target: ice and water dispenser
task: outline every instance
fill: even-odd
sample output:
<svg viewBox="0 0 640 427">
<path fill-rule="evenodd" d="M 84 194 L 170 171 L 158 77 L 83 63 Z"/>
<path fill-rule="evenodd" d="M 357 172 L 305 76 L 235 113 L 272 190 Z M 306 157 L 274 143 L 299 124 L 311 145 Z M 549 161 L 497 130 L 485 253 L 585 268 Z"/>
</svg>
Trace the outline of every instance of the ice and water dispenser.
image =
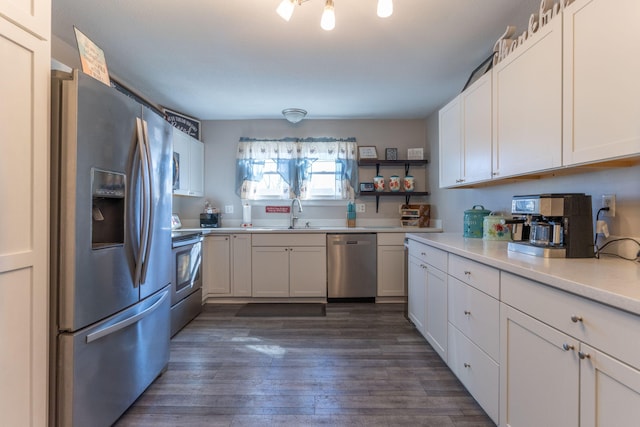
<svg viewBox="0 0 640 427">
<path fill-rule="evenodd" d="M 91 230 L 92 242 L 92 249 L 99 249 L 114 246 L 123 245 L 125 236 L 125 175 L 117 172 L 105 171 L 93 168 L 92 171 L 92 226 Z"/>
</svg>

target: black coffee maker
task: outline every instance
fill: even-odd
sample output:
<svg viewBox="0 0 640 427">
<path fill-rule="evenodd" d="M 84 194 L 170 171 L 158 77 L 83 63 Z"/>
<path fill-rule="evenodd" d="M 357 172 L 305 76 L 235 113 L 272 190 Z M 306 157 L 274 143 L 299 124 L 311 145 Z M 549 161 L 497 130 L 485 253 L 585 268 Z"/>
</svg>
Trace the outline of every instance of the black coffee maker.
<svg viewBox="0 0 640 427">
<path fill-rule="evenodd" d="M 542 257 L 561 258 L 594 258 L 593 224 L 591 196 L 583 193 L 567 193 L 565 194 L 549 194 L 514 196 L 512 203 L 512 214 L 525 218 L 528 231 L 529 239 L 509 243 L 509 250 Z"/>
</svg>

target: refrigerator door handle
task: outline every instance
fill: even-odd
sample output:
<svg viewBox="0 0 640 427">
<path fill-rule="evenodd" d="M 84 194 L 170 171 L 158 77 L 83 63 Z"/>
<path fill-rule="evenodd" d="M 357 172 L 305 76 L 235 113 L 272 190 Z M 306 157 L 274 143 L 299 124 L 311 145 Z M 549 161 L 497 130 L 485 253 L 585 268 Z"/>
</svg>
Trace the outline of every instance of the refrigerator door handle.
<svg viewBox="0 0 640 427">
<path fill-rule="evenodd" d="M 107 327 L 98 330 L 86 336 L 86 343 L 90 343 L 106 336 L 112 334 L 129 326 L 152 314 L 157 309 L 158 309 L 163 302 L 169 295 L 168 291 L 165 291 L 161 297 L 154 304 L 137 314 Z"/>
<path fill-rule="evenodd" d="M 147 253 L 148 234 L 149 226 L 148 222 L 149 218 L 148 209 L 149 209 L 148 194 L 148 180 L 146 162 L 147 164 L 146 156 L 147 154 L 145 144 L 142 119 L 136 117 L 136 131 L 137 139 L 136 143 L 141 164 L 141 171 L 140 175 L 141 179 L 142 194 L 141 225 L 140 230 L 141 234 L 140 239 L 140 246 L 136 263 L 134 282 L 134 287 L 138 287 L 141 283 L 142 273 L 143 267 Z"/>
<path fill-rule="evenodd" d="M 145 252 L 140 281 L 141 284 L 146 282 L 146 278 L 148 266 L 149 253 L 152 247 L 153 233 L 151 232 L 151 228 L 155 220 L 155 207 L 153 202 L 154 198 L 154 180 L 149 136 L 147 122 L 142 119 L 142 126 L 144 143 L 146 155 L 146 167 L 148 179 L 147 194 L 148 206 L 147 237 L 147 241 L 145 245 Z"/>
</svg>

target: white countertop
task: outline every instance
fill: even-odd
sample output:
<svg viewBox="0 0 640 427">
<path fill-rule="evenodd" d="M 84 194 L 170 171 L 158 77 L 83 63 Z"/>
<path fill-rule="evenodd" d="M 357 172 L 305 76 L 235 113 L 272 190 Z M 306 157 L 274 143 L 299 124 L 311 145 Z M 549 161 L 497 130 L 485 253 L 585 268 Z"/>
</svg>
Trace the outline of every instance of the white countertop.
<svg viewBox="0 0 640 427">
<path fill-rule="evenodd" d="M 416 234 L 410 233 L 409 238 L 429 245 L 491 266 L 521 276 L 624 310 L 640 315 L 640 263 L 603 255 L 600 259 L 558 259 L 542 258 L 510 251 L 507 250 L 507 242 L 499 241 L 486 241 L 481 239 L 465 238 L 456 233 Z"/>
<path fill-rule="evenodd" d="M 257 233 L 410 233 L 440 233 L 443 229 L 436 227 L 410 228 L 395 226 L 372 226 L 354 227 L 334 226 L 300 227 L 292 229 L 282 226 L 258 226 L 254 227 L 232 227 L 210 228 L 181 228 L 176 231 L 200 231 L 204 234 Z"/>
</svg>

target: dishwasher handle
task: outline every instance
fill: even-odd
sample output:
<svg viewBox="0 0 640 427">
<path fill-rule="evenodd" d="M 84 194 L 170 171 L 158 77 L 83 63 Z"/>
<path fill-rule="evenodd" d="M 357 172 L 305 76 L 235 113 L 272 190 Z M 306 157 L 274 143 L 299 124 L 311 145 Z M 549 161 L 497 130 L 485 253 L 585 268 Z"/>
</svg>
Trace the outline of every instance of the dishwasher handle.
<svg viewBox="0 0 640 427">
<path fill-rule="evenodd" d="M 337 240 L 332 242 L 332 244 L 337 246 L 356 245 L 371 245 L 373 242 L 366 240 Z"/>
</svg>

